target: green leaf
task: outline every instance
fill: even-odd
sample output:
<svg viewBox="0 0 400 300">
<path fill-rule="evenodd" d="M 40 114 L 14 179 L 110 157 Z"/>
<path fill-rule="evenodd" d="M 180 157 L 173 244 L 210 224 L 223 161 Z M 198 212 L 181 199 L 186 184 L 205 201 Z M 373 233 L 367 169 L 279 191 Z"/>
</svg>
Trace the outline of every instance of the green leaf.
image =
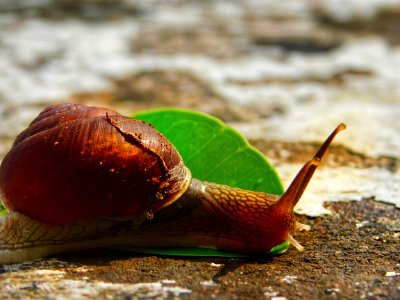
<svg viewBox="0 0 400 300">
<path fill-rule="evenodd" d="M 8 214 L 8 212 L 4 206 L 3 205 L 1 201 L 0 202 L 0 217 L 4 215 Z"/>
<path fill-rule="evenodd" d="M 259 151 L 250 145 L 242 135 L 216 118 L 202 113 L 179 109 L 160 109 L 135 114 L 133 117 L 150 123 L 170 140 L 180 153 L 186 165 L 190 170 L 193 177 L 201 180 L 224 184 L 244 189 L 265 192 L 271 194 L 282 194 L 284 190 L 281 182 L 273 167 Z"/>
<path fill-rule="evenodd" d="M 203 180 L 271 194 L 280 194 L 284 192 L 283 186 L 275 170 L 262 154 L 248 143 L 246 139 L 239 133 L 219 120 L 206 114 L 187 110 L 167 108 L 137 113 L 133 117 L 151 124 L 171 141 L 181 155 L 186 165 L 190 170 L 193 177 Z M 175 248 L 171 249 L 155 248 L 146 249 L 125 247 L 124 249 L 136 252 L 147 253 L 158 255 L 185 256 L 209 256 L 232 257 L 247 257 L 247 255 L 219 250 L 199 248 Z M 287 241 L 271 249 L 269 255 L 277 255 L 286 251 L 290 245 Z"/>
<path fill-rule="evenodd" d="M 175 248 L 152 248 L 134 247 L 130 247 L 118 246 L 112 248 L 115 249 L 140 253 L 144 254 L 148 254 L 166 256 L 178 256 L 199 257 L 197 256 L 206 257 L 222 257 L 247 258 L 252 256 L 240 253 L 219 250 L 215 249 L 203 248 L 179 247 Z M 290 245 L 288 241 L 281 244 L 272 248 L 268 254 L 271 255 L 279 255 L 287 251 Z"/>
</svg>

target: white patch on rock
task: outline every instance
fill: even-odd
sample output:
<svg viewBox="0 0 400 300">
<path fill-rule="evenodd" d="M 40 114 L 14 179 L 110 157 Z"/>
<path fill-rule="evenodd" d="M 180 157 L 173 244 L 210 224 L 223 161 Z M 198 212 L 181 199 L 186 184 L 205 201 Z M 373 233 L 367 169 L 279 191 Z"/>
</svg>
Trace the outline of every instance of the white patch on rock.
<svg viewBox="0 0 400 300">
<path fill-rule="evenodd" d="M 357 201 L 370 198 L 375 200 L 393 204 L 400 208 L 400 187 L 398 183 L 400 182 L 400 172 L 393 173 L 386 169 L 376 168 L 357 169 L 348 167 L 330 168 L 325 167 L 317 169 L 308 187 L 295 209 L 296 213 L 303 214 L 310 216 L 319 216 L 323 214 L 328 214 L 331 212 L 322 206 L 324 202 L 341 201 Z M 286 188 L 300 169 L 302 165 L 294 164 L 281 164 L 276 166 L 277 169 Z"/>
<path fill-rule="evenodd" d="M 210 287 L 215 286 L 218 284 L 212 280 L 207 280 L 209 281 L 204 281 L 200 282 L 200 285 L 206 287 Z"/>
<path fill-rule="evenodd" d="M 389 271 L 385 273 L 385 276 L 388 277 L 393 277 L 400 276 L 400 273 L 398 273 L 393 271 Z"/>
<path fill-rule="evenodd" d="M 296 276 L 294 276 L 288 275 L 284 277 L 281 281 L 288 284 L 292 284 L 297 281 L 298 277 Z"/>
<path fill-rule="evenodd" d="M 75 280 L 65 279 L 65 271 L 41 269 L 34 269 L 25 271 L 21 270 L 15 273 L 9 273 L 2 281 L 3 291 L 2 296 L 19 294 L 22 297 L 29 297 L 29 291 L 35 289 L 35 295 L 46 295 L 46 298 L 59 299 L 87 299 L 102 298 L 106 295 L 114 295 L 118 298 L 122 297 L 149 298 L 162 298 L 177 297 L 191 293 L 190 289 L 183 288 L 176 286 L 171 286 L 172 283 L 157 282 L 151 283 L 124 284 L 103 282 L 101 281 Z"/>
<path fill-rule="evenodd" d="M 398 0 L 334 0 L 323 0 L 318 3 L 323 11 L 334 19 L 340 22 L 347 21 L 363 19 L 371 19 L 376 16 L 379 11 L 386 9 L 393 9 L 398 8 L 400 4 Z"/>
</svg>

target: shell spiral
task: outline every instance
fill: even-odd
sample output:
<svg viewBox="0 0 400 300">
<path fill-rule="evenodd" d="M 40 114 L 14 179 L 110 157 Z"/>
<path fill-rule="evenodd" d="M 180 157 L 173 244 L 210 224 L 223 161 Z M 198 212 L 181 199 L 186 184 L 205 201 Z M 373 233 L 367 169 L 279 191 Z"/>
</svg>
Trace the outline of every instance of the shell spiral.
<svg viewBox="0 0 400 300">
<path fill-rule="evenodd" d="M 0 169 L 0 187 L 2 199 L 8 210 L 21 212 L 34 219 L 51 224 L 65 224 L 80 220 L 102 216 L 115 217 L 138 217 L 166 206 L 180 196 L 190 184 L 190 172 L 184 165 L 180 156 L 175 148 L 166 138 L 144 122 L 126 117 L 110 109 L 72 104 L 58 104 L 46 108 L 16 139 L 11 149 L 2 162 Z"/>
</svg>

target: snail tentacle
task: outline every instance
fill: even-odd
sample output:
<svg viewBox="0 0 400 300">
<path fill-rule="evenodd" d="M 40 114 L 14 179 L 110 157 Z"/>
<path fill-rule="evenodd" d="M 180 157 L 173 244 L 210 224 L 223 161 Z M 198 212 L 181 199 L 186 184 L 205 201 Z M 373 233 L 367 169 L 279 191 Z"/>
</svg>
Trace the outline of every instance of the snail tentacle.
<svg viewBox="0 0 400 300">
<path fill-rule="evenodd" d="M 304 251 L 304 247 L 296 240 L 294 239 L 292 235 L 289 234 L 287 237 L 287 241 L 299 251 Z"/>
</svg>

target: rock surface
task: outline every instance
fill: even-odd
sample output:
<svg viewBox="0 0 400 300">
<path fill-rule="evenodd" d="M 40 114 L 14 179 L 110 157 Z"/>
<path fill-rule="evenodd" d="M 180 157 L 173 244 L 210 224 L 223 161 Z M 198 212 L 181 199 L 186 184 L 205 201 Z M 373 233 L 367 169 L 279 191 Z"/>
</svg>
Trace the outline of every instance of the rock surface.
<svg viewBox="0 0 400 300">
<path fill-rule="evenodd" d="M 90 1 L 38 0 L 24 2 L 2 1 L 0 7 L 0 157 L 4 156 L 15 137 L 45 105 L 57 102 L 72 102 L 109 106 L 127 114 L 141 110 L 165 106 L 183 107 L 203 111 L 215 115 L 239 130 L 274 163 L 286 186 L 304 162 L 312 156 L 317 146 L 338 123 L 345 122 L 349 128 L 338 137 L 323 165 L 318 170 L 297 209 L 301 222 L 312 225 L 312 230 L 295 235 L 307 249 L 302 254 L 292 249 L 280 257 L 253 260 L 203 258 L 189 259 L 146 256 L 103 249 L 64 255 L 23 264 L 0 267 L 1 293 L 3 299 L 20 298 L 161 298 L 230 299 L 234 298 L 297 299 L 400 299 L 400 211 L 400 123 L 400 69 L 399 1 L 222 1 Z"/>
</svg>

